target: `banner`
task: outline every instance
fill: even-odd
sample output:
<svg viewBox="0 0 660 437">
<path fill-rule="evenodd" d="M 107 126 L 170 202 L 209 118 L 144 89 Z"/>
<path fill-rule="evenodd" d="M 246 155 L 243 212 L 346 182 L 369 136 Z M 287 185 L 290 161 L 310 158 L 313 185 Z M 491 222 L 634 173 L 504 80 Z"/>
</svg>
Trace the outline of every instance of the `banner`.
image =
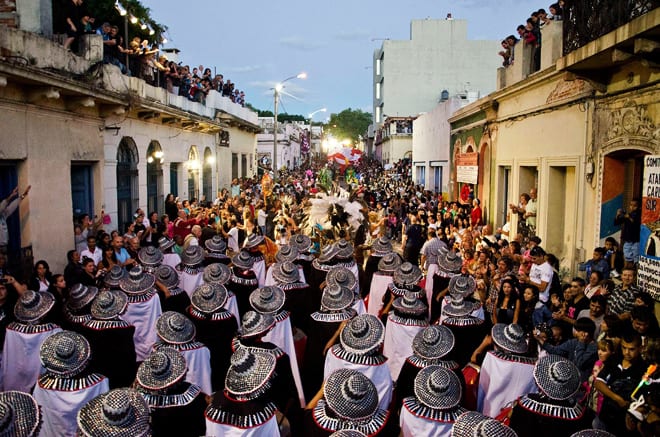
<svg viewBox="0 0 660 437">
<path fill-rule="evenodd" d="M 643 290 L 649 293 L 656 301 L 660 301 L 660 156 L 656 155 L 644 156 L 644 180 L 642 204 L 642 213 L 640 237 L 640 257 L 638 273 L 638 286 Z"/>
<path fill-rule="evenodd" d="M 458 154 L 455 160 L 456 170 L 456 181 L 459 182 L 473 184 L 477 184 L 478 180 L 478 153 L 474 152 L 472 153 L 464 153 Z"/>
</svg>

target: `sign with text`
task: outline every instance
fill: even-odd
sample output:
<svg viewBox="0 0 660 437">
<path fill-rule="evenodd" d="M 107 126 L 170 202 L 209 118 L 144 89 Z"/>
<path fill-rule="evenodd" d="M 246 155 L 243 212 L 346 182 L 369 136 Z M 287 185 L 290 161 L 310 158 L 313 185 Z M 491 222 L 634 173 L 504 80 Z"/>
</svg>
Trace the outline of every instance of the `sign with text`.
<svg viewBox="0 0 660 437">
<path fill-rule="evenodd" d="M 641 289 L 649 293 L 656 301 L 660 301 L 660 156 L 656 155 L 644 156 L 644 179 L 642 205 L 642 214 L 640 236 L 640 257 L 638 273 L 638 284 Z"/>
<path fill-rule="evenodd" d="M 475 153 L 462 153 L 457 155 L 455 160 L 456 168 L 456 177 L 457 182 L 473 184 L 477 184 L 478 180 L 478 153 L 474 152 Z"/>
</svg>

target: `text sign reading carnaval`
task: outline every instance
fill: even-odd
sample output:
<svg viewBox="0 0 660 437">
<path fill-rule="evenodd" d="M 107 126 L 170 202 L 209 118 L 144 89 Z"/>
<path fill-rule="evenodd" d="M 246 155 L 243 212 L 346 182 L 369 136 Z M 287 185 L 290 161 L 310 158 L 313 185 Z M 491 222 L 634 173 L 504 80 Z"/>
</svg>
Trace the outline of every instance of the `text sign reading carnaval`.
<svg viewBox="0 0 660 437">
<path fill-rule="evenodd" d="M 641 289 L 649 293 L 656 301 L 660 301 L 660 156 L 654 155 L 644 156 L 644 180 L 642 204 L 642 213 L 640 237 L 640 257 L 638 275 L 638 284 Z"/>
</svg>

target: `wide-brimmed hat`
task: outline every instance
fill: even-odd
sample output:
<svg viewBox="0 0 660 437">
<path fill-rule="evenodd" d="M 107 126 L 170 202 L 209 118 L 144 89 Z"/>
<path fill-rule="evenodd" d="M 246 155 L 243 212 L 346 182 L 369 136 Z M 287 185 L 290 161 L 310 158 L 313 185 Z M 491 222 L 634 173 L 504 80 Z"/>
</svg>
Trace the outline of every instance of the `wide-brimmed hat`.
<svg viewBox="0 0 660 437">
<path fill-rule="evenodd" d="M 297 247 L 289 244 L 290 245 L 282 245 L 276 254 L 275 257 L 276 262 L 280 263 L 285 262 L 292 262 L 296 260 L 299 254 Z"/>
<path fill-rule="evenodd" d="M 119 284 L 122 291 L 126 292 L 128 294 L 141 294 L 153 289 L 155 282 L 155 276 L 149 273 L 145 272 L 141 266 L 137 266 L 130 269 L 128 276 L 121 279 Z"/>
<path fill-rule="evenodd" d="M 274 355 L 266 351 L 248 347 L 240 347 L 231 355 L 230 366 L 225 377 L 225 387 L 230 394 L 240 399 L 252 399 L 257 397 L 270 386 L 270 381 L 273 375 L 276 364 L 276 359 Z"/>
<path fill-rule="evenodd" d="M 285 293 L 280 287 L 274 286 L 264 286 L 266 287 L 259 288 L 255 290 L 250 294 L 249 299 L 251 305 L 257 312 L 265 314 L 277 314 L 283 308 L 285 301 Z"/>
<path fill-rule="evenodd" d="M 254 311 L 248 311 L 243 316 L 241 322 L 241 327 L 239 331 L 239 336 L 242 338 L 251 338 L 258 337 L 267 333 L 276 325 L 276 321 L 272 314 L 264 314 Z"/>
<path fill-rule="evenodd" d="M 397 313 L 406 316 L 413 316 L 417 317 L 428 312 L 428 308 L 426 304 L 418 298 L 418 294 L 412 291 L 406 290 L 403 296 L 397 297 L 392 304 L 392 306 Z"/>
<path fill-rule="evenodd" d="M 402 263 L 401 257 L 395 252 L 392 252 L 385 255 L 379 260 L 378 265 L 378 270 L 381 272 L 393 274 L 397 270 Z"/>
<path fill-rule="evenodd" d="M 409 287 L 417 285 L 422 278 L 423 274 L 420 268 L 416 266 L 409 262 L 403 262 L 397 269 L 394 273 L 394 282 L 397 286 L 402 287 Z"/>
<path fill-rule="evenodd" d="M 29 394 L 18 391 L 8 391 L 6 392 L 0 392 L 0 435 L 10 437 L 31 437 L 36 436 L 41 424 L 41 411 L 35 399 Z"/>
<path fill-rule="evenodd" d="M 87 367 L 91 356 L 91 351 L 89 343 L 82 335 L 72 331 L 62 331 L 52 335 L 45 339 L 40 348 L 40 360 L 47 372 L 59 376 L 68 378 L 77 375 Z"/>
<path fill-rule="evenodd" d="M 416 334 L 412 343 L 412 349 L 414 354 L 420 357 L 428 360 L 439 359 L 450 353 L 454 346 L 455 342 L 455 337 L 451 330 L 445 326 L 441 325 L 431 325 Z"/>
<path fill-rule="evenodd" d="M 49 292 L 43 292 L 30 290 L 26 290 L 20 297 L 16 303 L 14 309 L 15 318 L 24 323 L 31 323 L 36 322 L 43 318 L 53 307 L 55 303 L 55 297 Z"/>
<path fill-rule="evenodd" d="M 354 253 L 354 248 L 352 244 L 348 241 L 344 239 L 340 239 L 339 241 L 335 243 L 336 249 L 337 249 L 336 258 L 343 259 L 348 259 L 353 257 Z"/>
<path fill-rule="evenodd" d="M 335 284 L 328 284 L 323 291 L 321 299 L 321 311 L 340 311 L 349 308 L 354 304 L 355 294 L 351 289 Z"/>
<path fill-rule="evenodd" d="M 414 392 L 417 399 L 426 406 L 433 409 L 449 409 L 454 407 L 459 404 L 462 394 L 461 384 L 457 375 L 452 371 L 437 365 L 431 365 L 421 370 L 415 378 L 414 385 Z"/>
<path fill-rule="evenodd" d="M 528 346 L 525 336 L 525 332 L 521 325 L 515 324 L 510 324 L 498 323 L 492 327 L 491 332 L 493 342 L 500 348 L 508 352 L 516 354 L 522 354 L 527 352 Z"/>
<path fill-rule="evenodd" d="M 372 255 L 382 257 L 393 251 L 392 243 L 388 237 L 382 236 L 373 242 L 371 249 Z"/>
<path fill-rule="evenodd" d="M 345 267 L 341 266 L 333 266 L 328 272 L 326 276 L 326 284 L 335 284 L 346 287 L 352 290 L 355 288 L 357 281 L 355 276 L 351 270 Z"/>
<path fill-rule="evenodd" d="M 174 268 L 166 264 L 162 264 L 155 269 L 154 274 L 157 280 L 169 289 L 179 288 L 179 278 L 178 274 Z"/>
<path fill-rule="evenodd" d="M 329 244 L 323 247 L 317 259 L 321 263 L 328 263 L 337 256 L 338 250 L 337 246 L 333 243 L 334 244 Z"/>
<path fill-rule="evenodd" d="M 473 295 L 476 289 L 476 282 L 475 278 L 470 275 L 458 275 L 451 278 L 449 283 L 448 288 L 450 295 L 454 295 L 459 296 L 463 298 L 469 297 Z"/>
<path fill-rule="evenodd" d="M 244 246 L 245 249 L 249 249 L 254 248 L 263 243 L 264 239 L 264 237 L 263 236 L 252 233 L 245 239 Z"/>
<path fill-rule="evenodd" d="M 323 388 L 323 394 L 328 406 L 336 416 L 343 420 L 354 421 L 360 421 L 368 419 L 373 416 L 377 409 L 379 401 L 377 389 L 371 380 L 366 376 L 356 370 L 346 369 L 338 369 L 329 375 Z"/>
<path fill-rule="evenodd" d="M 453 250 L 442 247 L 438 252 L 437 262 L 439 269 L 445 272 L 450 273 L 460 273 L 462 266 L 463 261 L 459 254 Z"/>
<path fill-rule="evenodd" d="M 214 263 L 205 267 L 203 273 L 203 281 L 208 283 L 212 283 L 224 285 L 230 280 L 231 276 L 231 270 L 226 264 L 220 263 Z"/>
<path fill-rule="evenodd" d="M 615 437 L 615 435 L 604 430 L 596 429 L 586 429 L 573 434 L 569 437 Z"/>
<path fill-rule="evenodd" d="M 147 246 L 140 249 L 138 253 L 138 259 L 143 266 L 146 267 L 154 268 L 158 266 L 162 263 L 163 259 L 163 254 L 159 248 L 152 246 Z"/>
<path fill-rule="evenodd" d="M 79 283 L 74 285 L 71 289 L 66 304 L 67 307 L 75 311 L 77 311 L 83 308 L 94 300 L 94 299 L 98 294 L 98 288 L 93 286 L 87 286 L 83 284 Z"/>
<path fill-rule="evenodd" d="M 227 245 L 224 239 L 219 235 L 214 235 L 211 239 L 206 240 L 204 244 L 207 250 L 211 252 L 222 253 L 224 254 L 227 248 Z"/>
<path fill-rule="evenodd" d="M 445 305 L 442 309 L 442 314 L 452 317 L 459 317 L 466 316 L 470 314 L 474 311 L 475 307 L 474 303 L 456 296 L 451 296 L 451 299 L 449 303 Z"/>
<path fill-rule="evenodd" d="M 247 270 L 251 269 L 254 264 L 254 259 L 247 250 L 243 249 L 237 254 L 232 257 L 232 261 L 233 265 L 242 269 Z"/>
<path fill-rule="evenodd" d="M 352 319 L 343 329 L 340 334 L 340 341 L 343 348 L 349 352 L 361 355 L 365 355 L 379 348 L 384 340 L 384 328 L 382 323 L 376 316 L 369 314 L 361 314 Z"/>
<path fill-rule="evenodd" d="M 309 236 L 302 234 L 296 234 L 291 237 L 288 244 L 295 246 L 298 250 L 299 253 L 304 253 L 310 250 L 312 243 L 311 239 Z"/>
<path fill-rule="evenodd" d="M 120 388 L 100 395 L 93 399 L 80 409 L 77 417 L 78 431 L 81 436 L 90 437 L 106 436 L 125 437 L 145 437 L 151 435 L 150 424 L 150 412 L 148 404 L 140 393 L 134 389 Z"/>
<path fill-rule="evenodd" d="M 224 285 L 208 283 L 204 283 L 197 287 L 194 291 L 191 297 L 191 305 L 196 310 L 206 314 L 213 314 L 223 308 L 228 298 L 228 292 Z"/>
<path fill-rule="evenodd" d="M 157 319 L 156 326 L 157 336 L 167 343 L 172 344 L 183 344 L 188 343 L 194 340 L 196 332 L 195 326 L 187 317 L 180 313 L 173 311 L 166 311 Z"/>
<path fill-rule="evenodd" d="M 180 255 L 181 260 L 181 264 L 187 267 L 195 267 L 199 265 L 203 262 L 204 258 L 204 254 L 203 249 L 199 246 L 188 246 Z"/>
<path fill-rule="evenodd" d="M 121 315 L 125 312 L 128 304 L 128 298 L 124 293 L 118 290 L 102 290 L 97 296 L 92 303 L 91 312 L 93 318 L 99 320 L 109 320 Z"/>
<path fill-rule="evenodd" d="M 367 435 L 359 431 L 353 430 L 339 430 L 330 435 L 330 437 L 367 437 Z"/>
<path fill-rule="evenodd" d="M 287 284 L 292 283 L 299 282 L 300 278 L 300 274 L 297 265 L 292 262 L 285 262 L 281 263 L 276 263 L 271 267 L 273 271 L 272 275 L 276 282 L 280 284 Z"/>
<path fill-rule="evenodd" d="M 451 437 L 518 437 L 514 430 L 500 422 L 492 418 L 473 411 L 469 411 L 460 415 L 454 423 L 451 432 Z"/>
<path fill-rule="evenodd" d="M 558 355 L 548 354 L 537 361 L 533 372 L 535 381 L 541 392 L 553 400 L 565 400 L 572 397 L 578 390 L 580 386 L 580 374 L 579 370 L 574 363 L 569 360 Z"/>
<path fill-rule="evenodd" d="M 174 385 L 180 381 L 185 377 L 187 366 L 184 356 L 178 351 L 170 347 L 162 347 L 150 354 L 140 365 L 137 372 L 136 379 L 137 383 L 143 388 L 148 390 L 157 391 L 165 389 Z"/>
<path fill-rule="evenodd" d="M 172 247 L 176 244 L 174 240 L 167 237 L 162 237 L 158 240 L 159 248 L 162 252 L 164 252 Z"/>
<path fill-rule="evenodd" d="M 122 267 L 118 265 L 113 265 L 110 269 L 105 275 L 103 279 L 105 287 L 112 288 L 118 289 L 120 285 L 120 281 L 126 276 L 126 270 Z"/>
</svg>

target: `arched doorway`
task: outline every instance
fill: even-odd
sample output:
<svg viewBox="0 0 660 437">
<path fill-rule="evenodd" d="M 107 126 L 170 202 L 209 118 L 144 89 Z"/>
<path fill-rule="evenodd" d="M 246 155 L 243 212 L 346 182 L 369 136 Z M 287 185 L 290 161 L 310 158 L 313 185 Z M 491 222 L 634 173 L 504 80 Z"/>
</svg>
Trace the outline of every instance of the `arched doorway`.
<svg viewBox="0 0 660 437">
<path fill-rule="evenodd" d="M 155 212 L 163 213 L 163 176 L 162 163 L 164 159 L 162 150 L 160 144 L 156 141 L 151 141 L 148 148 L 147 153 L 147 213 Z"/>
<path fill-rule="evenodd" d="M 200 165 L 198 152 L 196 146 L 191 146 L 188 157 L 188 163 L 187 161 L 188 171 L 188 200 L 198 199 L 199 195 L 199 171 Z"/>
<path fill-rule="evenodd" d="M 202 180 L 202 191 L 206 201 L 213 201 L 214 199 L 212 191 L 212 181 L 213 167 L 215 163 L 215 159 L 211 150 L 209 147 L 206 147 L 204 153 L 204 162 Z"/>
<path fill-rule="evenodd" d="M 117 166 L 116 170 L 117 190 L 117 209 L 118 229 L 121 233 L 125 231 L 126 225 L 132 221 L 132 216 L 133 212 L 137 207 L 139 201 L 138 194 L 138 151 L 135 143 L 133 139 L 129 137 L 123 137 L 118 147 L 117 154 Z"/>
</svg>

